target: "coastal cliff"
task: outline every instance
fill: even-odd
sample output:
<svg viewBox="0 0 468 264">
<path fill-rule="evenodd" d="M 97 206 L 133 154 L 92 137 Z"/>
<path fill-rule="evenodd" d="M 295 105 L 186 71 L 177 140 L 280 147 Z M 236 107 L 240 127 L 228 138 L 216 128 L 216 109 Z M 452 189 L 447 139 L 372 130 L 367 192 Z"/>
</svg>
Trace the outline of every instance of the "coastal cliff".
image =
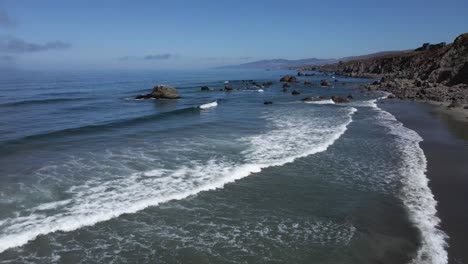
<svg viewBox="0 0 468 264">
<path fill-rule="evenodd" d="M 384 90 L 393 93 L 396 97 L 449 103 L 455 107 L 468 103 L 468 32 L 457 37 L 453 43 L 447 45 L 443 43 L 433 45 L 426 43 L 421 47 L 409 52 L 407 51 L 396 54 L 392 54 L 365 59 L 354 60 L 319 66 L 308 66 L 300 67 L 299 70 L 318 70 L 324 72 L 332 72 L 339 75 L 354 77 L 380 78 L 380 80 L 364 87 L 368 90 Z"/>
</svg>

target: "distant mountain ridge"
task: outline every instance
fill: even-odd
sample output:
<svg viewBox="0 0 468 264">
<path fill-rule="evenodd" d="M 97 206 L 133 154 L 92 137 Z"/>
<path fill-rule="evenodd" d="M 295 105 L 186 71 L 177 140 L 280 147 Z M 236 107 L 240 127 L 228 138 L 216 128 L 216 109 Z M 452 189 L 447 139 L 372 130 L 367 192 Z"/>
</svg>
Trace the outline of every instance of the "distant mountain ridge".
<svg viewBox="0 0 468 264">
<path fill-rule="evenodd" d="M 223 66 L 219 68 L 227 69 L 231 68 L 235 69 L 239 68 L 248 69 L 282 69 L 291 67 L 295 67 L 307 65 L 316 65 L 331 64 L 339 61 L 336 59 L 326 59 L 311 58 L 307 59 L 291 60 L 283 59 L 279 59 L 261 60 L 237 65 Z"/>
<path fill-rule="evenodd" d="M 347 61 L 368 59 L 376 57 L 380 57 L 384 56 L 401 54 L 410 52 L 413 50 L 397 50 L 395 51 L 386 51 L 378 52 L 370 54 L 355 56 L 344 57 L 339 59 L 331 58 L 325 59 L 313 58 L 293 60 L 283 59 L 277 59 L 261 60 L 235 65 L 222 66 L 218 68 L 229 69 L 285 69 L 290 67 L 295 68 L 305 66 L 315 66 L 331 64 L 337 63 L 340 61 L 346 62 Z"/>
</svg>

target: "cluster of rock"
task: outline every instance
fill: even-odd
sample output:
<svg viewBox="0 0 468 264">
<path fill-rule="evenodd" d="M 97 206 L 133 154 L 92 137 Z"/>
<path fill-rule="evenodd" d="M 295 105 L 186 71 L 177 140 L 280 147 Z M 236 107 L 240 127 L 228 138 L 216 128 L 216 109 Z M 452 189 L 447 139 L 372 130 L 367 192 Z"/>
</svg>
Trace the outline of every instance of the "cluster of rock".
<svg viewBox="0 0 468 264">
<path fill-rule="evenodd" d="M 287 76 L 283 76 L 280 80 L 282 82 L 287 82 L 289 83 L 294 82 L 298 82 L 296 77 L 291 75 L 285 75 Z"/>
<path fill-rule="evenodd" d="M 462 103 L 468 103 L 467 91 L 468 89 L 468 32 L 457 37 L 453 43 L 446 45 L 445 43 L 433 44 L 426 44 L 412 52 L 403 52 L 399 54 L 393 54 L 361 60 L 356 60 L 321 66 L 317 69 L 326 72 L 333 72 L 340 75 L 355 77 L 359 77 L 378 78 L 385 77 L 383 80 L 367 87 L 369 89 L 376 89 L 385 90 L 391 92 L 396 96 L 402 98 L 418 99 L 445 102 L 459 101 Z"/>
<path fill-rule="evenodd" d="M 381 90 L 389 92 L 395 97 L 402 99 L 409 99 L 429 101 L 440 102 L 448 102 L 455 106 L 460 106 L 468 103 L 468 87 L 462 84 L 451 86 L 446 86 L 442 84 L 433 83 L 419 79 L 411 79 L 389 78 L 387 77 L 375 82 L 371 84 L 363 85 L 363 88 L 368 91 Z"/>
</svg>

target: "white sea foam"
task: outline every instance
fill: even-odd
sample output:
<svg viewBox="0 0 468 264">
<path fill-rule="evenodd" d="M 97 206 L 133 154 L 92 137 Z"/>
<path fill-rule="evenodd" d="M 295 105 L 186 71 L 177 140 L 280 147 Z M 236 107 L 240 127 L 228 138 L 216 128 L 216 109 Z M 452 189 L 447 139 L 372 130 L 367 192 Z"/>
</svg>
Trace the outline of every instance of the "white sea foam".
<svg viewBox="0 0 468 264">
<path fill-rule="evenodd" d="M 427 161 L 423 151 L 419 145 L 423 139 L 414 131 L 405 127 L 391 114 L 383 110 L 376 105 L 377 100 L 372 100 L 367 102 L 369 106 L 375 108 L 378 112 L 378 116 L 380 123 L 389 129 L 390 134 L 397 136 L 398 147 L 402 154 L 403 162 L 399 169 L 402 179 L 403 184 L 401 198 L 408 211 L 410 219 L 419 230 L 422 238 L 422 244 L 415 257 L 411 262 L 415 264 L 441 264 L 448 263 L 448 257 L 446 247 L 448 246 L 446 242 L 447 236 L 439 227 L 441 220 L 438 218 L 436 208 L 437 203 L 428 185 L 428 178 L 426 177 L 427 165 Z"/>
<path fill-rule="evenodd" d="M 333 100 L 329 99 L 327 100 L 311 101 L 305 101 L 305 103 L 314 104 L 335 104 L 335 102 Z"/>
<path fill-rule="evenodd" d="M 218 106 L 218 104 L 215 100 L 215 102 L 208 103 L 200 105 L 199 108 L 202 109 L 206 109 L 216 107 Z"/>
<path fill-rule="evenodd" d="M 248 147 L 241 153 L 244 157 L 243 162 L 234 162 L 222 157 L 205 161 L 193 161 L 183 164 L 175 169 L 158 168 L 144 172 L 138 172 L 125 176 L 116 177 L 109 179 L 96 178 L 88 181 L 84 184 L 69 188 L 68 193 L 73 198 L 40 205 L 19 216 L 5 219 L 0 224 L 0 253 L 10 248 L 20 246 L 42 234 L 46 234 L 58 231 L 71 231 L 86 226 L 90 226 L 102 221 L 106 221 L 124 214 L 134 213 L 150 206 L 154 206 L 167 201 L 177 199 L 182 199 L 200 192 L 221 188 L 226 184 L 258 172 L 267 167 L 283 165 L 301 157 L 324 151 L 330 146 L 347 130 L 347 126 L 352 122 L 352 116 L 356 109 L 351 107 L 337 109 L 338 117 L 313 118 L 305 112 L 298 116 L 297 110 L 287 114 L 282 110 L 277 113 L 271 113 L 265 117 L 269 122 L 272 128 L 263 134 L 242 138 L 239 143 L 246 143 Z M 51 214 L 48 210 L 54 210 Z"/>
</svg>

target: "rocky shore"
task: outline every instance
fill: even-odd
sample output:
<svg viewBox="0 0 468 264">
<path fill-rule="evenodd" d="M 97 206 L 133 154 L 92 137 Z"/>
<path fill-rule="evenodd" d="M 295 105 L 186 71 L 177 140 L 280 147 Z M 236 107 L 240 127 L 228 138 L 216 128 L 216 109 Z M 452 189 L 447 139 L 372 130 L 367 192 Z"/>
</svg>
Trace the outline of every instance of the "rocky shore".
<svg viewBox="0 0 468 264">
<path fill-rule="evenodd" d="M 380 90 L 390 92 L 396 97 L 404 99 L 420 100 L 441 103 L 453 108 L 468 108 L 468 32 L 459 36 L 450 44 L 441 43 L 433 44 L 426 43 L 413 51 L 409 51 L 360 60 L 354 60 L 319 66 L 307 66 L 299 67 L 298 70 L 317 70 L 344 76 L 355 77 L 374 78 L 379 80 L 362 87 L 367 91 Z"/>
</svg>

